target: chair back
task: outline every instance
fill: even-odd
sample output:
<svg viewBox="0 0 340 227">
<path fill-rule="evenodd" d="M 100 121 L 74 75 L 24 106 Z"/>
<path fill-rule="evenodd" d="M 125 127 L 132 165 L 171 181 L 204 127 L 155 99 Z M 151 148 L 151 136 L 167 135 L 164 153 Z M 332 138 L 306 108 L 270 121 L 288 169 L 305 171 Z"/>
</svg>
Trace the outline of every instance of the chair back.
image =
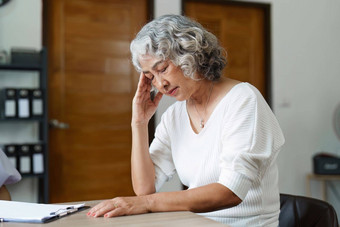
<svg viewBox="0 0 340 227">
<path fill-rule="evenodd" d="M 300 196 L 284 194 L 280 194 L 280 205 L 279 226 L 282 227 L 339 227 L 338 222 L 337 215 L 332 205 L 324 201 L 312 198 Z"/>
</svg>

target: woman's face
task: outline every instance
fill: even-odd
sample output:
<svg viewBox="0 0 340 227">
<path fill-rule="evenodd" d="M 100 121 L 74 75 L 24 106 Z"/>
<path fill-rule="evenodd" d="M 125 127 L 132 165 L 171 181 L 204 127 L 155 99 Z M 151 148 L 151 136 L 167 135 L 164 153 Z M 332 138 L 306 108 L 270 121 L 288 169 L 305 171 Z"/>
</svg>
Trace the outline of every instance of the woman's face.
<svg viewBox="0 0 340 227">
<path fill-rule="evenodd" d="M 191 78 L 185 77 L 180 67 L 175 65 L 169 60 L 165 60 L 147 55 L 144 55 L 139 58 L 139 62 L 141 66 L 143 72 L 146 77 L 150 79 L 152 84 L 157 88 L 159 92 L 169 96 L 174 97 L 179 101 L 188 100 L 196 89 L 196 81 L 192 80 Z"/>
</svg>

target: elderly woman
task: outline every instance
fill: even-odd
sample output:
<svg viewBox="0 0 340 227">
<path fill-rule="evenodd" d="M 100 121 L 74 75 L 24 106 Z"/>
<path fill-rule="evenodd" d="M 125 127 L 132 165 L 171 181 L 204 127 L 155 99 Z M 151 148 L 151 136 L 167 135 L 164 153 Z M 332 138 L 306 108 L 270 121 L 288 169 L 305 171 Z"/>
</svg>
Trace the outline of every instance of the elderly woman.
<svg viewBox="0 0 340 227">
<path fill-rule="evenodd" d="M 15 183 L 21 180 L 21 176 L 17 170 L 14 167 L 8 158 L 2 150 L 0 148 L 0 200 L 11 200 L 11 197 L 9 192 L 6 187 L 6 185 Z"/>
<path fill-rule="evenodd" d="M 166 15 L 152 21 L 143 27 L 131 44 L 132 60 L 137 70 L 141 72 L 138 87 L 133 101 L 132 130 L 133 141 L 132 146 L 132 181 L 136 197 L 120 197 L 102 202 L 91 209 L 87 215 L 96 217 L 100 216 L 109 217 L 150 212 L 175 211 L 186 210 L 199 213 L 214 220 L 234 226 L 278 226 L 279 206 L 278 172 L 275 160 L 284 142 L 284 138 L 276 118 L 257 89 L 249 84 L 222 77 L 222 71 L 226 64 L 223 48 L 219 44 L 217 38 L 197 23 L 183 16 L 173 15 Z M 168 108 L 156 129 L 155 137 L 149 148 L 148 141 L 148 123 L 164 94 L 173 97 L 178 101 Z M 181 181 L 189 189 L 181 191 L 157 193 L 163 183 L 171 178 L 176 171 Z M 153 99 L 150 93 L 154 86 L 158 90 Z"/>
</svg>

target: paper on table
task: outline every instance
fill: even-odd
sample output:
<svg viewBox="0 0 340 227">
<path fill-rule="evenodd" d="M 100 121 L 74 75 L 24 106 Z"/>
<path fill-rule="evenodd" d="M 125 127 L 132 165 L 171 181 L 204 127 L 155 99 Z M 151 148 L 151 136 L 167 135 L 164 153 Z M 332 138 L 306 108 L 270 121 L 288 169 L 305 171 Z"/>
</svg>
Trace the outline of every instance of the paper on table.
<svg viewBox="0 0 340 227">
<path fill-rule="evenodd" d="M 65 215 L 69 213 L 77 211 L 79 208 L 84 207 L 84 203 L 80 204 L 57 205 L 51 204 L 45 204 L 31 203 L 11 201 L 6 201 L 0 200 L 0 220 L 6 222 L 34 222 L 39 223 L 44 222 L 52 218 Z"/>
</svg>

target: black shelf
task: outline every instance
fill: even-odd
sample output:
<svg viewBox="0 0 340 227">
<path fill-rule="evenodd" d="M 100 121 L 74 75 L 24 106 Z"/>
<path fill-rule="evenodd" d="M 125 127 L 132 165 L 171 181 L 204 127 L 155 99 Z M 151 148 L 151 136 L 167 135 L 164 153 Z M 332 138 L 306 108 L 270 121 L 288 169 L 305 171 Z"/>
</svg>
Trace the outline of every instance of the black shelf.
<svg viewBox="0 0 340 227">
<path fill-rule="evenodd" d="M 0 118 L 0 123 L 9 122 L 43 122 L 44 120 L 44 118 L 42 117 L 33 117 L 29 118 Z"/>
<path fill-rule="evenodd" d="M 21 176 L 24 177 L 34 177 L 43 178 L 46 176 L 43 174 L 37 174 L 25 173 L 21 173 Z"/>
<path fill-rule="evenodd" d="M 29 65 L 27 64 L 14 64 L 8 63 L 10 64 L 0 64 L 0 69 L 3 70 L 7 70 L 24 71 L 38 71 L 42 70 L 43 66 L 40 64 Z"/>
<path fill-rule="evenodd" d="M 49 171 L 48 158 L 49 154 L 48 149 L 48 106 L 47 99 L 48 101 L 47 80 L 48 82 L 47 73 L 47 51 L 44 47 L 38 54 L 40 55 L 36 62 L 32 62 L 29 64 L 24 62 L 22 63 L 12 63 L 0 64 L 0 71 L 20 71 L 20 73 L 27 71 L 32 72 L 36 71 L 39 75 L 39 86 L 38 88 L 44 91 L 43 106 L 44 116 L 36 116 L 28 118 L 6 118 L 0 117 L 0 124 L 7 123 L 13 124 L 25 122 L 30 123 L 39 123 L 39 137 L 38 139 L 40 143 L 44 144 L 43 160 L 44 164 L 44 172 L 39 174 L 27 173 L 21 174 L 23 178 L 38 178 L 38 197 L 39 203 L 49 203 Z M 0 73 L 0 84 L 2 79 Z M 5 143 L 11 143 L 10 141 Z"/>
</svg>

